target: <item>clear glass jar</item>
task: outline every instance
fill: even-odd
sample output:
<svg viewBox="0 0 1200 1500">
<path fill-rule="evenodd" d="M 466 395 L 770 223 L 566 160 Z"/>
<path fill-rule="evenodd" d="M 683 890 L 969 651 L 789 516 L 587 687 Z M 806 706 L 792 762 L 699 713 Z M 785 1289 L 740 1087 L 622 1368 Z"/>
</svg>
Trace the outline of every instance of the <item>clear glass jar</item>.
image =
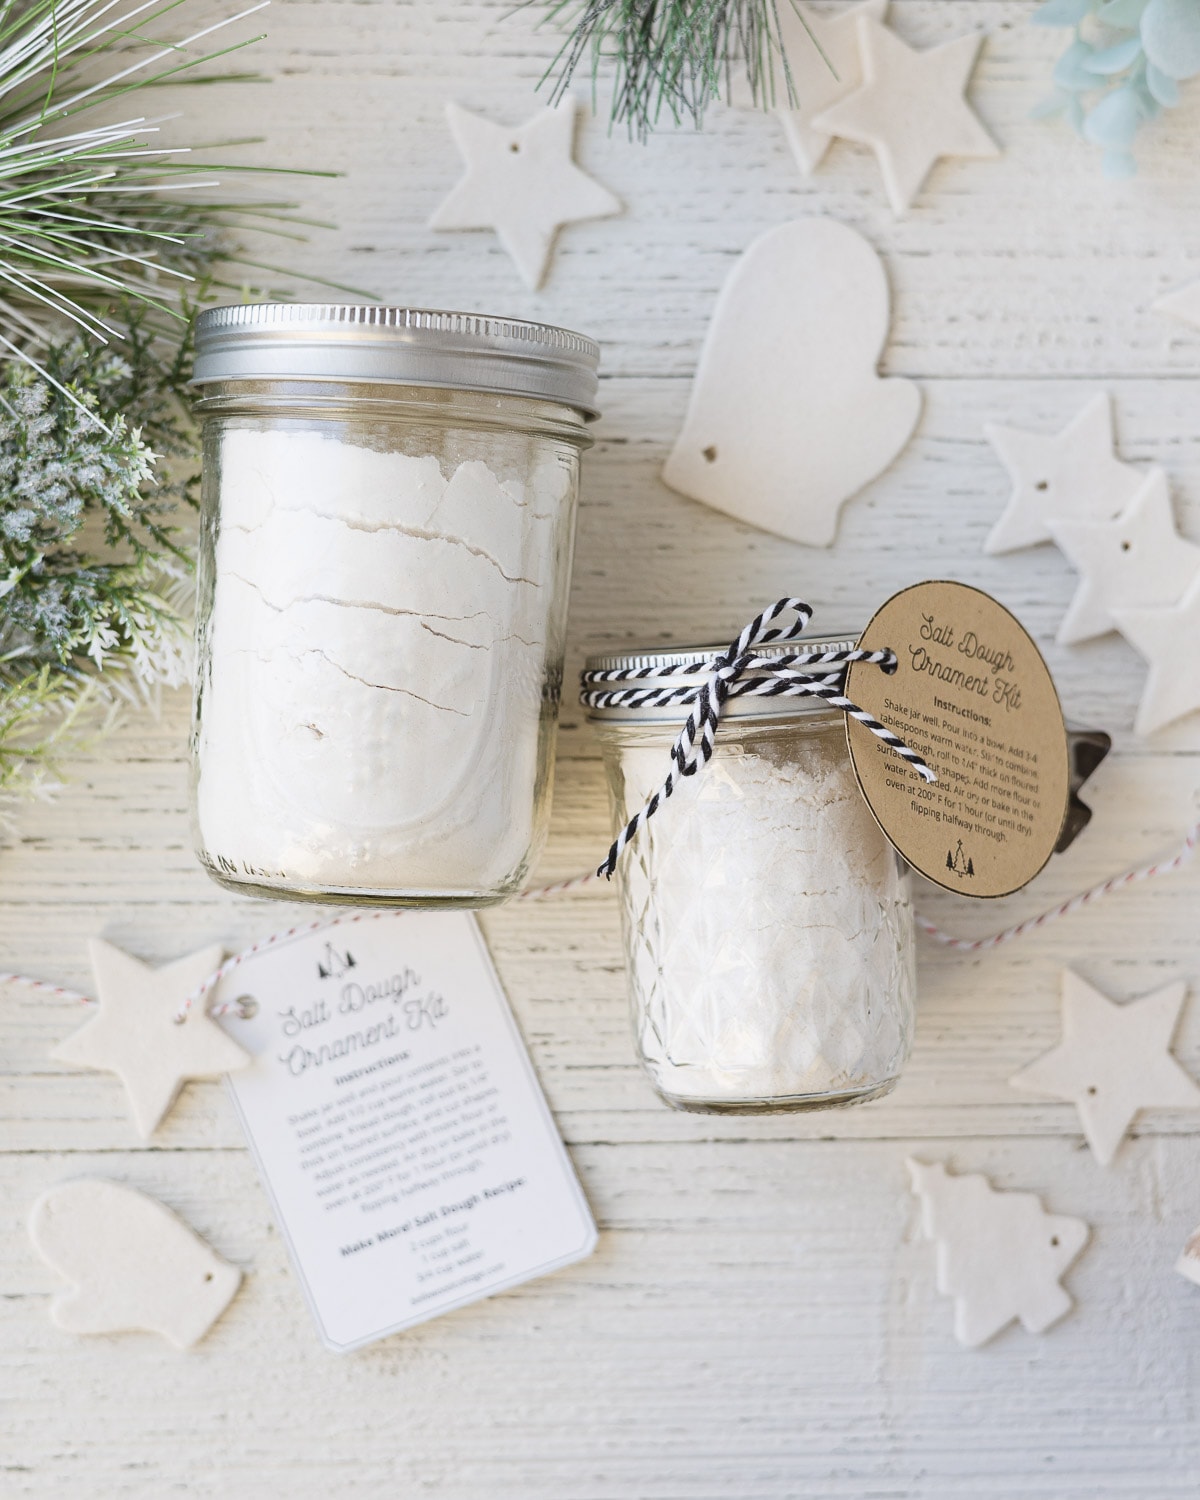
<svg viewBox="0 0 1200 1500">
<path fill-rule="evenodd" d="M 370 904 L 487 904 L 519 890 L 545 835 L 562 665 L 580 458 L 595 390 L 595 346 L 578 336 L 533 325 L 391 309 L 304 307 L 216 309 L 198 322 L 197 367 L 204 440 L 192 789 L 194 839 L 200 861 L 219 884 L 260 894 Z"/>
<path fill-rule="evenodd" d="M 635 1048 L 659 1095 L 677 1109 L 721 1113 L 756 1113 L 824 1108 L 866 1101 L 891 1091 L 911 1048 L 915 1002 L 915 950 L 910 871 L 883 836 L 858 789 L 847 751 L 843 715 L 812 698 L 729 700 L 709 764 L 682 781 L 621 855 L 615 878 L 619 890 Z M 662 784 L 670 765 L 669 751 L 687 710 L 593 710 L 607 769 L 615 828 L 621 828 Z M 702 650 L 590 659 L 588 669 L 682 663 L 705 655 Z M 812 640 L 814 649 L 846 643 Z"/>
</svg>

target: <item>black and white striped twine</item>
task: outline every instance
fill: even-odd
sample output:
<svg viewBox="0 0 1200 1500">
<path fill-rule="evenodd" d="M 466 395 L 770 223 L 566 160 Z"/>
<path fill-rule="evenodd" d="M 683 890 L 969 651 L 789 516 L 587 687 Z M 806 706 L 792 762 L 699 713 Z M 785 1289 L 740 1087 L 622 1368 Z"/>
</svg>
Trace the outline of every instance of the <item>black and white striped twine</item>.
<svg viewBox="0 0 1200 1500">
<path fill-rule="evenodd" d="M 692 706 L 671 751 L 672 768 L 663 784 L 619 833 L 596 875 L 611 877 L 623 850 L 672 794 L 681 778 L 693 775 L 711 759 L 724 703 L 733 696 L 804 696 L 820 698 L 857 721 L 910 764 L 927 783 L 937 779 L 927 763 L 893 731 L 844 696 L 846 670 L 853 661 L 877 664 L 886 674 L 896 671 L 897 659 L 890 649 L 867 651 L 859 649 L 760 654 L 756 647 L 798 640 L 812 619 L 812 609 L 796 598 L 782 598 L 754 618 L 715 662 L 695 661 L 679 665 L 590 671 L 583 673 L 581 703 L 593 709 Z M 774 624 L 789 612 L 796 618 L 789 624 Z M 812 667 L 830 667 L 828 674 L 813 674 Z M 707 674 L 702 683 L 693 680 L 701 673 Z M 614 683 L 638 685 L 612 687 Z"/>
</svg>

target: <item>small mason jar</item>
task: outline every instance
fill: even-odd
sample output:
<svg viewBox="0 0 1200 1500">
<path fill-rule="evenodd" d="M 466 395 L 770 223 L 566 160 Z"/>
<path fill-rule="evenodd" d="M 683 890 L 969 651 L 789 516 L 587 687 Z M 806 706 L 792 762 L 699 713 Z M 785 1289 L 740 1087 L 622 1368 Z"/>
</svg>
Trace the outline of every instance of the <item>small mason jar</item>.
<svg viewBox="0 0 1200 1500">
<path fill-rule="evenodd" d="M 636 1051 L 660 1096 L 675 1108 L 697 1112 L 760 1113 L 825 1108 L 863 1102 L 891 1091 L 910 1050 L 914 1022 L 915 954 L 910 872 L 881 832 L 858 788 L 847 750 L 844 716 L 815 697 L 743 697 L 727 700 L 710 762 L 680 782 L 623 852 L 616 869 Z M 671 765 L 669 752 L 688 708 L 621 708 L 589 710 L 602 744 L 616 829 L 624 825 L 662 785 Z M 712 662 L 725 648 L 697 648 L 592 657 L 588 671 L 678 668 L 691 662 Z M 805 636 L 805 649 L 851 650 L 854 640 Z"/>
<path fill-rule="evenodd" d="M 221 885 L 266 895 L 368 904 L 488 904 L 519 890 L 544 837 L 560 688 L 580 458 L 596 397 L 598 350 L 593 341 L 561 329 L 505 319 L 387 307 L 300 304 L 222 307 L 197 320 L 195 379 L 203 428 L 203 491 L 192 752 L 192 813 L 198 859 Z"/>
</svg>

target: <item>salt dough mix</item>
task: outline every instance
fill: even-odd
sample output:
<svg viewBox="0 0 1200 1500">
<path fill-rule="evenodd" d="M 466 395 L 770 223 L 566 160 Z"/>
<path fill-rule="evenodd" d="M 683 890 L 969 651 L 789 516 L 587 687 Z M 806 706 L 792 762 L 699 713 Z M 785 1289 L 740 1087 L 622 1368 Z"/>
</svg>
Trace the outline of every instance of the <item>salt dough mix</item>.
<svg viewBox="0 0 1200 1500">
<path fill-rule="evenodd" d="M 915 992 L 910 907 L 910 882 L 864 802 L 852 772 L 841 727 L 804 738 L 800 751 L 719 743 L 707 768 L 681 784 L 657 817 L 645 825 L 619 867 L 635 1023 L 642 1054 L 658 1088 L 671 1099 L 722 1103 L 811 1095 L 852 1095 L 897 1075 L 907 1054 Z M 625 807 L 631 815 L 660 784 L 669 762 L 661 746 L 624 748 Z"/>
<path fill-rule="evenodd" d="M 516 463 L 511 433 L 474 439 L 474 452 L 457 452 L 448 437 L 439 456 L 381 451 L 317 430 L 226 428 L 220 444 L 220 512 L 206 677 L 199 693 L 196 821 L 204 859 L 225 877 L 360 892 L 398 889 L 466 894 L 520 875 L 533 834 L 536 792 L 547 772 L 538 748 L 542 718 L 554 708 L 544 687 L 562 654 L 566 591 L 555 586 L 562 551 L 570 546 L 570 464 L 557 452 L 522 446 Z M 492 444 L 491 464 L 478 456 L 480 442 Z"/>
<path fill-rule="evenodd" d="M 158 1333 L 180 1349 L 193 1346 L 225 1310 L 241 1283 L 241 1271 L 225 1261 L 160 1202 L 129 1187 L 101 1178 L 65 1182 L 48 1190 L 34 1204 L 30 1218 L 30 1234 L 38 1253 L 73 1285 L 51 1304 L 51 1318 L 60 1329 L 81 1334 L 139 1330 Z"/>
</svg>

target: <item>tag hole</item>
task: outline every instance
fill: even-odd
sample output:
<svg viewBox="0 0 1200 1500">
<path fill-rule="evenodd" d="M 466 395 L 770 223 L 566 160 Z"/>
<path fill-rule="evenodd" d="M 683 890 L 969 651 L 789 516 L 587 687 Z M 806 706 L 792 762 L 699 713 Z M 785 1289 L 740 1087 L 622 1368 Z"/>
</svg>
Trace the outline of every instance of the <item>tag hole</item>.
<svg viewBox="0 0 1200 1500">
<path fill-rule="evenodd" d="M 1087 1087 L 1087 1094 L 1090 1096 L 1095 1096 L 1098 1091 L 1096 1086 L 1092 1085 Z"/>
<path fill-rule="evenodd" d="M 187 1018 L 187 1013 L 185 1012 L 181 1014 L 176 1014 L 173 1018 L 173 1024 L 180 1026 L 184 1024 Z"/>
<path fill-rule="evenodd" d="M 1058 1236 L 1052 1236 L 1050 1242 L 1051 1246 L 1057 1248 L 1060 1242 Z"/>
<path fill-rule="evenodd" d="M 213 1272 L 205 1273 L 204 1280 L 206 1282 L 211 1282 L 213 1279 Z"/>
<path fill-rule="evenodd" d="M 718 456 L 718 451 L 715 445 L 710 445 L 702 450 L 702 455 L 706 462 L 710 463 L 714 463 Z"/>
<path fill-rule="evenodd" d="M 1121 544 L 1121 550 L 1126 553 L 1131 550 L 1132 544 L 1129 540 L 1124 540 Z"/>
<path fill-rule="evenodd" d="M 510 153 L 517 154 L 520 152 L 520 144 L 517 142 L 511 142 L 509 146 Z"/>
<path fill-rule="evenodd" d="M 1047 491 L 1049 487 L 1049 483 L 1045 480 L 1037 481 L 1034 487 L 1036 491 L 1041 492 Z"/>
<path fill-rule="evenodd" d="M 890 660 L 881 663 L 881 669 L 885 675 L 894 675 L 898 670 L 899 663 L 897 658 L 893 655 Z"/>
<path fill-rule="evenodd" d="M 257 1013 L 259 1007 L 255 998 L 250 995 L 244 995 L 239 997 L 236 1003 L 239 1017 L 245 1020 L 253 1018 Z"/>
</svg>

